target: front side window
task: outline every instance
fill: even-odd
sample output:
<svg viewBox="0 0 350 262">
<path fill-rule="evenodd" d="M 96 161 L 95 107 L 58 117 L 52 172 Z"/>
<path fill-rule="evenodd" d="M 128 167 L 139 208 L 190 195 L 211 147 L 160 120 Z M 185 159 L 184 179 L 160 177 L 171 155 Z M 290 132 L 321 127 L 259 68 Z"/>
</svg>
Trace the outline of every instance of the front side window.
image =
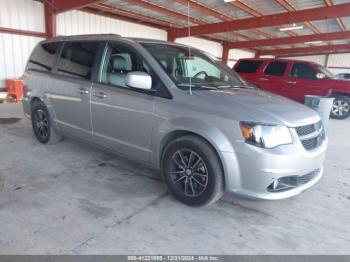
<svg viewBox="0 0 350 262">
<path fill-rule="evenodd" d="M 265 75 L 274 76 L 283 76 L 285 72 L 287 65 L 287 63 L 285 62 L 271 62 L 266 68 L 264 72 Z"/>
<path fill-rule="evenodd" d="M 317 73 L 314 69 L 309 66 L 309 65 L 301 63 L 295 63 L 292 68 L 291 75 L 291 77 L 295 78 L 299 78 L 313 80 L 317 79 L 316 77 Z"/>
<path fill-rule="evenodd" d="M 102 83 L 113 85 L 115 86 L 126 87 L 125 80 L 128 73 L 134 71 L 139 71 L 138 66 L 137 59 L 135 53 L 127 49 L 123 48 L 119 48 L 113 44 L 108 46 L 105 51 L 101 67 L 100 68 L 100 76 L 99 81 Z"/>
<path fill-rule="evenodd" d="M 262 65 L 263 61 L 257 60 L 243 60 L 241 61 L 240 61 L 236 69 L 234 70 L 238 73 L 256 73 L 256 72 L 261 65 Z"/>
<path fill-rule="evenodd" d="M 142 43 L 149 53 L 153 56 L 168 75 L 178 87 L 187 89 L 189 86 L 201 88 L 212 88 L 224 86 L 227 87 L 245 87 L 246 85 L 242 79 L 228 67 L 226 66 L 202 52 L 198 50 L 181 46 L 158 43 Z"/>
<path fill-rule="evenodd" d="M 115 43 L 111 43 L 107 45 L 104 53 L 100 68 L 99 77 L 99 82 L 117 87 L 128 88 L 125 82 L 127 74 L 131 72 L 141 71 L 146 73 L 150 75 L 152 79 L 152 89 L 157 90 L 161 89 L 161 82 L 159 78 L 155 73 L 148 65 L 145 60 L 132 49 L 126 45 Z"/>
<path fill-rule="evenodd" d="M 51 71 L 54 64 L 57 51 L 58 51 L 59 45 L 58 43 L 45 43 L 43 44 L 39 44 L 34 50 L 28 62 L 27 70 L 35 70 L 48 72 Z"/>
<path fill-rule="evenodd" d="M 97 42 L 68 42 L 64 44 L 64 45 L 60 59 L 58 69 L 58 74 L 72 77 L 82 79 L 90 80 L 91 78 L 92 70 L 98 47 L 99 43 Z"/>
</svg>

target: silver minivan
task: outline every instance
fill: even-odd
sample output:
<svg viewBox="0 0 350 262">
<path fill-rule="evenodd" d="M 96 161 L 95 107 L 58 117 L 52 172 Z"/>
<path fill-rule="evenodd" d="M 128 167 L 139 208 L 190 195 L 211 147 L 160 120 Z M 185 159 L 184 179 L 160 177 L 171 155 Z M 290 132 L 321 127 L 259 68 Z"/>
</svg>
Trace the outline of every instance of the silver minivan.
<svg viewBox="0 0 350 262">
<path fill-rule="evenodd" d="M 56 143 L 64 136 L 78 138 L 139 162 L 162 170 L 164 180 L 172 194 L 181 201 L 189 205 L 199 206 L 209 204 L 220 198 L 224 191 L 259 199 L 281 199 L 295 195 L 315 184 L 322 177 L 324 159 L 327 146 L 327 138 L 318 114 L 303 105 L 250 86 L 217 59 L 199 50 L 178 44 L 146 39 L 123 38 L 117 35 L 89 35 L 81 36 L 60 37 L 41 42 L 35 48 L 28 62 L 24 76 L 25 92 L 23 103 L 25 115 L 31 119 L 35 137 L 42 143 Z"/>
</svg>

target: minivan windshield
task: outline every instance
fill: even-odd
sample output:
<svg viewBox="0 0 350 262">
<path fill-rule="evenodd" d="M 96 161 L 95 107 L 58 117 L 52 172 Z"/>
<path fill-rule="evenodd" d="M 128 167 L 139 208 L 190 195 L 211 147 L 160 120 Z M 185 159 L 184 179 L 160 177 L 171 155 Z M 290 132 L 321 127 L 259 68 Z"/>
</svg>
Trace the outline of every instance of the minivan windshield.
<svg viewBox="0 0 350 262">
<path fill-rule="evenodd" d="M 190 85 L 194 88 L 199 89 L 232 88 L 243 87 L 247 86 L 246 82 L 242 79 L 234 72 L 231 69 L 212 57 L 199 50 L 182 46 L 158 43 L 141 43 L 158 62 L 164 70 L 180 89 L 188 89 Z"/>
<path fill-rule="evenodd" d="M 330 78 L 335 78 L 335 75 L 326 68 L 323 66 L 319 64 L 314 64 L 315 68 L 316 66 L 320 71 L 322 73 L 327 77 Z"/>
</svg>

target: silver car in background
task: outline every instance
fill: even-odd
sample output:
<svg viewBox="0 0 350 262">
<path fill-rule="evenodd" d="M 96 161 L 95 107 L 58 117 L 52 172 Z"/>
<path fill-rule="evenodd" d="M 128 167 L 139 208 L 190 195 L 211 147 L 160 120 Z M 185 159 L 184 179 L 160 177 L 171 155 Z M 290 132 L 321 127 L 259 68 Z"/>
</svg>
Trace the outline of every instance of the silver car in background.
<svg viewBox="0 0 350 262">
<path fill-rule="evenodd" d="M 153 40 L 124 38 L 116 35 L 88 35 L 56 38 L 38 43 L 29 60 L 25 74 L 25 97 L 23 103 L 25 115 L 31 119 L 35 136 L 42 143 L 56 143 L 64 136 L 77 138 L 103 147 L 116 153 L 139 162 L 162 170 L 164 180 L 172 194 L 181 201 L 189 205 L 199 206 L 209 204 L 220 198 L 225 191 L 260 199 L 281 199 L 295 195 L 315 184 L 322 177 L 324 159 L 327 146 L 327 138 L 318 114 L 302 105 L 287 99 L 250 87 L 238 76 L 216 59 L 199 50 L 178 44 Z"/>
</svg>

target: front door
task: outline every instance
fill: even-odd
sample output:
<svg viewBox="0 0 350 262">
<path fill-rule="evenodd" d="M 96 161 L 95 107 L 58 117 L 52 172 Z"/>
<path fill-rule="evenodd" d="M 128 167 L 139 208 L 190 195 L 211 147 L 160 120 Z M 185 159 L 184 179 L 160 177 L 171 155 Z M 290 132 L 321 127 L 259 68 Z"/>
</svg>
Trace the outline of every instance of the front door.
<svg viewBox="0 0 350 262">
<path fill-rule="evenodd" d="M 91 138 L 90 102 L 90 95 L 92 84 L 91 79 L 92 71 L 99 43 L 97 42 L 68 42 L 64 44 L 58 64 L 56 72 L 52 75 L 52 91 L 48 94 L 50 101 L 55 113 L 55 117 L 58 125 L 63 132 L 72 135 L 82 138 Z"/>
<path fill-rule="evenodd" d="M 262 89 L 266 91 L 267 91 L 281 95 L 285 95 L 283 92 L 284 81 L 284 76 L 286 72 L 287 66 L 287 62 L 281 61 L 272 61 L 267 65 L 259 79 L 259 84 Z"/>
<path fill-rule="evenodd" d="M 151 155 L 151 137 L 154 118 L 154 111 L 155 103 L 154 96 L 146 91 L 142 91 L 126 87 L 125 80 L 128 73 L 134 71 L 143 71 L 149 73 L 149 68 L 135 50 L 127 45 L 113 42 L 107 44 L 101 64 L 97 83 L 92 85 L 91 109 L 92 115 L 93 135 L 95 140 L 100 144 L 121 154 L 140 161 L 149 162 Z"/>
<path fill-rule="evenodd" d="M 303 103 L 305 95 L 323 95 L 323 90 L 322 86 L 324 82 L 322 79 L 317 79 L 317 71 L 307 64 L 305 63 L 297 62 L 292 64 L 290 75 L 286 78 L 285 85 L 285 93 L 287 93 L 290 98 L 296 101 Z"/>
</svg>

